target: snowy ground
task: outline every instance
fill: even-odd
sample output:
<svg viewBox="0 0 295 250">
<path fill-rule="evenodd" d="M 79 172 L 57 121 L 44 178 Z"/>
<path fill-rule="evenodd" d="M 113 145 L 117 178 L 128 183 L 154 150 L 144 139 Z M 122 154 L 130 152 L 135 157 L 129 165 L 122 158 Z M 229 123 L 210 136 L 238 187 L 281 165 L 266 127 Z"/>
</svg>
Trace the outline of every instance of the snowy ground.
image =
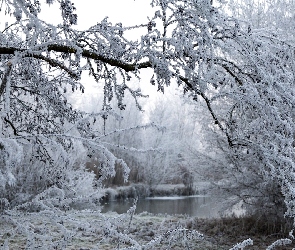
<svg viewBox="0 0 295 250">
<path fill-rule="evenodd" d="M 185 245 L 192 247 L 200 241 L 200 235 L 196 232 L 184 229 L 187 218 L 180 216 L 155 215 L 144 213 L 134 216 L 130 214 L 119 215 L 115 213 L 104 214 L 92 211 L 70 211 L 62 213 L 55 213 L 47 212 L 24 214 L 19 213 L 2 216 L 0 223 L 0 233 L 2 249 L 88 249 L 124 249 L 132 246 L 139 250 L 143 245 L 148 249 L 184 249 Z M 190 238 L 196 238 L 193 240 L 187 240 Z"/>
<path fill-rule="evenodd" d="M 1 216 L 0 223 L 0 250 L 17 249 L 67 249 L 72 250 L 77 249 L 81 250 L 92 249 L 144 249 L 176 249 L 192 249 L 196 250 L 201 249 L 229 249 L 235 244 L 248 238 L 248 235 L 239 235 L 239 229 L 233 226 L 232 224 L 225 228 L 225 222 L 217 219 L 213 220 L 192 218 L 181 215 L 170 216 L 166 215 L 156 215 L 145 213 L 134 215 L 132 213 L 121 215 L 114 213 L 101 214 L 100 212 L 90 211 L 45 212 L 25 214 L 26 213 L 13 213 L 9 215 Z M 251 236 L 251 237 L 254 241 L 254 246 L 245 249 L 266 249 L 266 247 L 280 236 Z M 196 232 L 205 233 L 203 238 Z M 293 249 L 285 247 L 275 249 Z"/>
</svg>

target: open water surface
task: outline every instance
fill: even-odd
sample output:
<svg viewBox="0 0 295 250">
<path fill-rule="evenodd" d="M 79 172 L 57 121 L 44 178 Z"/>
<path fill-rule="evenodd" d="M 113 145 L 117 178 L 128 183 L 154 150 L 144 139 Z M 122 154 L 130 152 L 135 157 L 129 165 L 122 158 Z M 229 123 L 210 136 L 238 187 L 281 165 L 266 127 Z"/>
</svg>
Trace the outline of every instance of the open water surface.
<svg viewBox="0 0 295 250">
<path fill-rule="evenodd" d="M 219 208 L 213 198 L 206 196 L 195 195 L 193 196 L 187 196 L 165 197 L 150 197 L 143 199 L 139 199 L 137 203 L 136 213 L 147 212 L 155 214 L 159 214 L 159 213 L 172 215 L 175 214 L 186 214 L 190 216 L 196 216 L 200 218 L 207 218 L 218 217 L 218 208 Z M 119 214 L 124 213 L 133 205 L 133 199 L 129 199 L 125 200 L 115 200 L 106 202 L 103 206 L 102 212 L 106 212 L 113 211 L 119 213 Z"/>
</svg>

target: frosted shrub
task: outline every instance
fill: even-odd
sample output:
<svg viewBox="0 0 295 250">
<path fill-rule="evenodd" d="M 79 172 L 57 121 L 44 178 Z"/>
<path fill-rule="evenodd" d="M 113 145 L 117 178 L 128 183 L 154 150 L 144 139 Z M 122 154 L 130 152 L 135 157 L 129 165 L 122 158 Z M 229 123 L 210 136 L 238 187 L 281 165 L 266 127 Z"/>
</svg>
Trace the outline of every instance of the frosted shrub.
<svg viewBox="0 0 295 250">
<path fill-rule="evenodd" d="M 272 250 L 276 248 L 276 246 L 284 246 L 288 245 L 292 243 L 292 240 L 288 239 L 280 239 L 276 241 L 268 247 L 267 248 L 266 250 Z"/>
<path fill-rule="evenodd" d="M 246 239 L 248 240 L 244 240 L 243 242 L 237 244 L 232 248 L 229 250 L 236 250 L 241 249 L 243 250 L 246 246 L 250 246 L 253 245 L 253 241 L 250 239 Z"/>
<path fill-rule="evenodd" d="M 14 152 L 5 149 L 14 149 L 8 145 L 9 141 L 4 146 L 0 151 L 2 152 L 1 156 L 2 164 L 0 170 L 2 174 L 2 180 L 0 199 L 1 197 L 1 208 L 4 209 L 18 207 L 26 210 L 35 211 L 56 207 L 63 209 L 71 207 L 74 208 L 84 208 L 93 203 L 97 205 L 101 195 L 100 186 L 93 173 L 86 171 L 85 166 L 81 163 L 85 160 L 86 152 L 82 144 L 76 141 L 76 146 L 72 148 L 72 154 L 54 143 L 51 144 L 51 147 L 46 149 L 46 153 L 51 157 L 51 161 L 45 162 L 40 160 L 34 155 L 35 151 L 35 146 L 25 145 L 23 147 L 19 146 L 18 152 L 15 148 Z M 47 145 L 51 142 L 47 140 Z M 106 175 L 111 174 L 106 171 Z"/>
</svg>

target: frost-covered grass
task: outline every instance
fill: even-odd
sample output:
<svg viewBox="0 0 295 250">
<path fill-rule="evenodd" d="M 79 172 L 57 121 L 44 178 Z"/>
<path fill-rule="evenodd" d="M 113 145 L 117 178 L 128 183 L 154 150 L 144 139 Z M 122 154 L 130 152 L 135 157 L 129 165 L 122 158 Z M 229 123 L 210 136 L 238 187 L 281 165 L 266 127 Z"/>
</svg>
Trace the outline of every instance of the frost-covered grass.
<svg viewBox="0 0 295 250">
<path fill-rule="evenodd" d="M 1 216 L 0 230 L 1 234 L 1 238 L 0 242 L 2 245 L 1 250 L 12 249 L 164 249 L 168 248 L 175 249 L 189 249 L 203 238 L 196 230 L 188 230 L 183 227 L 185 223 L 175 217 L 162 215 L 158 216 L 145 213 L 138 215 L 134 215 L 130 212 L 121 216 L 115 213 L 102 214 L 98 211 L 85 210 L 83 211 L 72 211 L 62 212 L 51 212 L 47 211 L 36 213 L 12 213 Z"/>
<path fill-rule="evenodd" d="M 245 249 L 275 249 L 292 249 L 294 244 L 279 246 L 284 243 L 290 243 L 290 240 L 279 240 L 288 237 L 288 231 L 290 228 L 286 226 L 283 230 L 276 230 L 270 231 L 269 225 L 264 225 L 262 221 L 258 221 L 253 218 L 235 218 L 201 219 L 189 217 L 182 215 L 170 215 L 142 213 L 135 216 L 130 209 L 126 214 L 120 215 L 112 212 L 105 214 L 98 211 L 86 210 L 79 211 L 75 210 L 54 212 L 46 211 L 36 213 L 12 212 L 1 216 L 0 223 L 0 249 L 72 249 L 104 249 L 194 249 L 198 250 L 213 249 L 217 250 L 230 249 L 242 249 L 241 246 L 245 246 Z M 253 239 L 253 246 L 247 246 L 251 241 Z M 203 238 L 198 232 L 204 233 Z"/>
<path fill-rule="evenodd" d="M 246 217 L 230 217 L 206 219 L 202 219 L 194 218 L 187 226 L 187 228 L 196 228 L 205 235 L 204 239 L 213 243 L 215 248 L 208 248 L 211 249 L 242 249 L 237 247 L 239 246 L 238 242 L 250 243 L 247 239 L 253 240 L 253 246 L 248 246 L 244 249 L 271 249 L 282 250 L 293 249 L 295 246 L 294 242 L 291 245 L 292 236 L 288 234 L 292 228 L 292 220 L 276 220 L 275 218 L 271 218 L 254 216 L 250 216 Z M 272 244 L 277 247 L 269 248 Z M 287 245 L 281 245 L 285 243 L 290 243 Z"/>
</svg>

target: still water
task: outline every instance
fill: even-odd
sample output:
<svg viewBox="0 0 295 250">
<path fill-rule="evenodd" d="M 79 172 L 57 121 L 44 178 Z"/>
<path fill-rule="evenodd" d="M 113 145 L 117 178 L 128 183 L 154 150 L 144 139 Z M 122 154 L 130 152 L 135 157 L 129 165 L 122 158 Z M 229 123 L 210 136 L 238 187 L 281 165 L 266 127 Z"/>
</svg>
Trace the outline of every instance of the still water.
<svg viewBox="0 0 295 250">
<path fill-rule="evenodd" d="M 206 196 L 194 195 L 196 196 L 160 197 L 152 197 L 143 199 L 139 199 L 137 203 L 136 213 L 147 212 L 155 214 L 159 214 L 159 213 L 172 215 L 175 214 L 186 214 L 190 216 L 196 216 L 200 218 L 218 217 L 218 207 L 216 203 L 213 198 Z M 133 204 L 133 199 L 126 200 L 119 200 L 109 201 L 103 205 L 102 212 L 114 211 L 120 214 L 126 212 Z"/>
</svg>

